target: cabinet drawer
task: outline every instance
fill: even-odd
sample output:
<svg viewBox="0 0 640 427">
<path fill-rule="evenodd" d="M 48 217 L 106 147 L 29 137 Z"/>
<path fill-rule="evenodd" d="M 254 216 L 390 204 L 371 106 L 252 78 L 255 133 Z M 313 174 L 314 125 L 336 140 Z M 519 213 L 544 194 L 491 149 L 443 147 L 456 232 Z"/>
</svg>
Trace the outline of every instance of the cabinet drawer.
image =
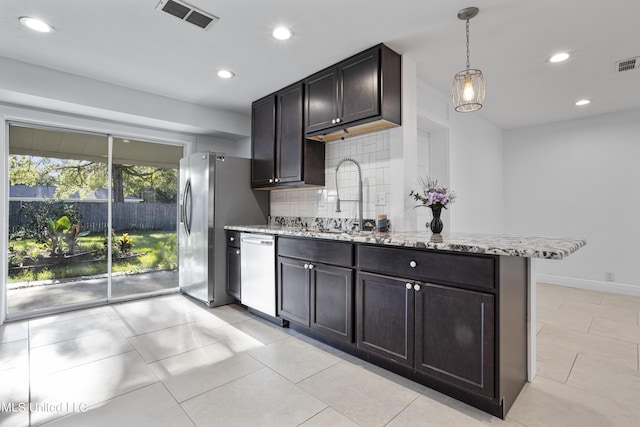
<svg viewBox="0 0 640 427">
<path fill-rule="evenodd" d="M 386 274 L 403 278 L 447 284 L 458 284 L 493 289 L 495 280 L 495 259 L 491 257 L 445 253 L 428 250 L 422 250 L 402 249 L 364 245 L 359 248 L 358 262 L 360 270 Z"/>
<path fill-rule="evenodd" d="M 241 232 L 237 231 L 230 230 L 226 230 L 226 238 L 227 246 L 233 247 L 236 248 L 240 248 L 240 236 Z"/>
<path fill-rule="evenodd" d="M 336 265 L 349 267 L 353 266 L 354 257 L 353 252 L 353 244 L 344 242 L 335 242 L 304 238 L 300 239 L 296 238 L 284 238 L 282 237 L 278 239 L 278 255 L 283 256 Z"/>
</svg>

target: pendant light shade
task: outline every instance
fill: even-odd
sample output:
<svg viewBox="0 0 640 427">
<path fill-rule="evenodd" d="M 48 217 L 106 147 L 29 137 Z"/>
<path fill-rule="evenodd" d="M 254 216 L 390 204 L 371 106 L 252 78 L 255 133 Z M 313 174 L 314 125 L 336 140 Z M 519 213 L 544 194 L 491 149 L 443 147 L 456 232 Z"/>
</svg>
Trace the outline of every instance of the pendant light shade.
<svg viewBox="0 0 640 427">
<path fill-rule="evenodd" d="M 467 58 L 466 69 L 459 72 L 455 75 L 452 88 L 452 95 L 454 107 L 457 112 L 471 112 L 482 108 L 485 96 L 485 84 L 484 77 L 481 71 L 477 69 L 471 69 L 469 59 L 470 54 L 469 47 L 469 20 L 478 14 L 479 9 L 475 7 L 471 7 L 461 10 L 458 14 L 458 18 L 466 21 L 466 38 L 467 42 L 466 47 Z"/>
</svg>

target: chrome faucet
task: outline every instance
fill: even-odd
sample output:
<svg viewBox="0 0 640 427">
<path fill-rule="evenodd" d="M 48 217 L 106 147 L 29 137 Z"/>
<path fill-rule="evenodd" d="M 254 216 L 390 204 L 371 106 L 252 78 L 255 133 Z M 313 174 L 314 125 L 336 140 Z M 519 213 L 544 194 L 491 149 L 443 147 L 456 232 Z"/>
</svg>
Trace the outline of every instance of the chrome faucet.
<svg viewBox="0 0 640 427">
<path fill-rule="evenodd" d="M 335 169 L 336 191 L 337 200 L 336 203 L 336 212 L 341 212 L 341 202 L 347 201 L 352 202 L 358 202 L 358 231 L 362 231 L 363 227 L 363 201 L 362 178 L 362 174 L 360 164 L 355 160 L 351 158 L 343 158 L 338 164 Z M 358 200 L 341 200 L 339 195 L 338 176 L 338 171 L 341 165 L 346 162 L 351 162 L 355 164 L 358 170 Z"/>
</svg>

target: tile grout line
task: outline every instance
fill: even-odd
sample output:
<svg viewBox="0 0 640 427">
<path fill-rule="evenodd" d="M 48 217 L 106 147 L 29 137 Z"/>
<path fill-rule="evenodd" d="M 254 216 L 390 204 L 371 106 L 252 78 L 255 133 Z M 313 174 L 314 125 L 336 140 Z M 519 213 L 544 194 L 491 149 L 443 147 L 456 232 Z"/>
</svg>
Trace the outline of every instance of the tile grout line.
<svg viewBox="0 0 640 427">
<path fill-rule="evenodd" d="M 580 353 L 578 352 L 577 352 L 571 367 L 564 382 L 564 384 L 567 384 L 568 386 L 568 381 L 570 377 L 576 362 L 578 357 Z"/>
<path fill-rule="evenodd" d="M 197 426 L 196 422 L 190 416 L 185 410 L 182 406 L 180 402 L 178 402 L 176 398 L 167 387 L 161 379 L 159 379 L 159 382 L 175 402 L 176 404 L 185 415 L 193 424 L 195 426 Z M 155 376 L 155 371 L 154 373 L 149 366 L 149 368 L 154 374 Z"/>
<path fill-rule="evenodd" d="M 32 348 L 41 348 L 49 345 L 58 344 L 78 338 L 91 336 L 110 331 L 116 329 L 123 333 L 124 335 L 124 332 L 116 326 L 117 327 L 105 329 L 104 330 L 92 331 L 91 333 L 79 335 L 72 337 L 68 339 L 63 339 L 61 340 L 35 346 Z"/>
<path fill-rule="evenodd" d="M 77 365 L 71 366 L 55 371 L 50 372 L 40 375 L 35 375 L 35 377 L 45 377 L 63 372 L 88 365 L 92 363 L 98 362 L 118 356 L 124 355 L 132 352 L 136 350 L 134 349 L 126 351 L 120 353 L 108 356 L 93 360 Z"/>
<path fill-rule="evenodd" d="M 591 334 L 591 329 L 595 320 L 595 316 L 593 317 L 592 317 L 591 321 L 587 329 L 587 333 L 590 334 Z M 595 334 L 593 335 L 597 335 L 599 334 Z"/>
<path fill-rule="evenodd" d="M 234 382 L 261 371 L 264 369 L 271 369 L 262 363 L 263 362 L 257 361 L 264 366 L 263 367 L 254 371 L 245 374 L 239 377 L 230 380 L 213 388 L 206 390 L 186 399 L 182 402 L 178 402 L 177 400 L 169 390 L 169 392 L 173 398 L 177 401 L 180 406 L 185 403 L 196 398 L 205 394 Z M 160 382 L 164 384 L 163 380 L 159 380 Z"/>
<path fill-rule="evenodd" d="M 414 403 L 422 396 L 424 396 L 424 394 L 422 393 L 418 393 L 418 394 L 415 399 L 414 399 L 410 402 L 401 410 L 396 414 L 387 422 L 383 425 L 387 426 L 388 425 L 395 419 L 405 411 L 407 410 L 409 406 L 410 406 Z"/>
</svg>

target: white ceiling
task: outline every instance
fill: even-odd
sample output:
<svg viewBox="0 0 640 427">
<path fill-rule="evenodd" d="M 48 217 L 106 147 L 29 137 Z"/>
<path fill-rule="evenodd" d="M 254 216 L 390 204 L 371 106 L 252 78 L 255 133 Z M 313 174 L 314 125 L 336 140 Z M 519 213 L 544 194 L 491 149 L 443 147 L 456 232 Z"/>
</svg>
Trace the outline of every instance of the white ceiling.
<svg viewBox="0 0 640 427">
<path fill-rule="evenodd" d="M 381 42 L 417 61 L 419 78 L 448 95 L 453 75 L 465 67 L 465 23 L 457 19 L 457 11 L 468 6 L 479 6 L 480 14 L 471 21 L 471 66 L 482 70 L 488 83 L 485 107 L 477 113 L 504 129 L 515 128 L 630 109 L 640 108 L 640 70 L 616 73 L 615 61 L 640 55 L 637 32 L 640 0 L 328 0 L 189 0 L 191 4 L 221 18 L 208 32 L 154 9 L 160 0 L 3 0 L 0 9 L 0 56 L 210 107 L 248 114 L 251 102 L 353 54 Z M 53 34 L 36 34 L 19 25 L 19 16 L 41 17 L 57 29 Z M 296 36 L 286 43 L 271 38 L 271 30 L 280 23 L 292 28 Z M 571 50 L 575 55 L 564 64 L 549 64 L 545 60 L 558 50 Z M 214 72 L 227 67 L 237 74 L 233 80 L 220 80 Z M 592 98 L 593 104 L 579 109 L 572 104 L 579 98 Z"/>
</svg>

